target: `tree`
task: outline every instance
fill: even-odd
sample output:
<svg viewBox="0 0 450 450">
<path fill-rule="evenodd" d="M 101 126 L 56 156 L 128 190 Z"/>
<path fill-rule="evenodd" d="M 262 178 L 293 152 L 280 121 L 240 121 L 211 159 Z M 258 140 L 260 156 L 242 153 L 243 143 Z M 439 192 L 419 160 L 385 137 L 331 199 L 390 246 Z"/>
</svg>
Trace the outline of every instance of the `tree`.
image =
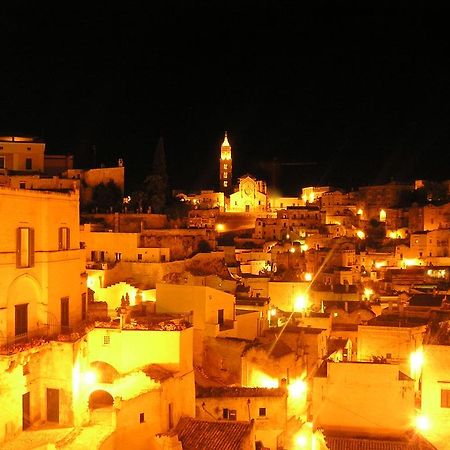
<svg viewBox="0 0 450 450">
<path fill-rule="evenodd" d="M 162 213 L 166 205 L 166 198 L 168 186 L 168 178 L 166 168 L 165 154 L 163 138 L 160 137 L 157 144 L 154 155 L 151 173 L 146 178 L 144 182 L 144 190 L 148 197 L 148 200 L 152 209 L 152 212 L 157 213 Z"/>
<path fill-rule="evenodd" d="M 148 206 L 149 206 L 149 201 L 147 193 L 144 191 L 136 191 L 131 194 L 130 208 L 135 211 L 138 212 L 142 212 L 146 211 Z"/>
<path fill-rule="evenodd" d="M 120 189 L 114 182 L 115 181 L 110 180 L 106 185 L 103 182 L 95 186 L 93 190 L 93 205 L 102 211 L 108 211 L 116 209 L 120 207 L 122 200 L 122 193 Z"/>
</svg>

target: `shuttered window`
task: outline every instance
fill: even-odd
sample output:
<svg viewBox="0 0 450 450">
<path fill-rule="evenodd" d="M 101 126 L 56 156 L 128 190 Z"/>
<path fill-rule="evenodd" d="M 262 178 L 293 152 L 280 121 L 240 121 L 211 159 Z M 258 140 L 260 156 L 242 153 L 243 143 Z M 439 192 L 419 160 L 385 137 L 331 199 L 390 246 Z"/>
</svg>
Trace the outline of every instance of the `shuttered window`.
<svg viewBox="0 0 450 450">
<path fill-rule="evenodd" d="M 26 227 L 20 227 L 17 229 L 16 244 L 16 266 L 19 268 L 25 268 L 34 266 L 34 229 Z"/>
<path fill-rule="evenodd" d="M 58 239 L 58 249 L 61 250 L 69 250 L 70 248 L 70 228 L 66 227 L 61 227 L 59 228 Z"/>
</svg>

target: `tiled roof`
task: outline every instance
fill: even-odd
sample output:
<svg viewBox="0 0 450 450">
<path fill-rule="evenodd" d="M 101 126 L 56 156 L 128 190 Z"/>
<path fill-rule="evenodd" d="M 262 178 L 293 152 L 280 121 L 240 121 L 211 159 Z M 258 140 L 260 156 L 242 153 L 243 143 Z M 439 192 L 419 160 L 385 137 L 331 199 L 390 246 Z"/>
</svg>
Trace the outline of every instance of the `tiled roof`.
<svg viewBox="0 0 450 450">
<path fill-rule="evenodd" d="M 205 388 L 197 385 L 196 388 L 196 397 L 199 398 L 224 397 L 281 397 L 285 395 L 285 390 L 278 388 L 262 388 L 258 387 L 254 388 L 250 387 L 230 387 L 226 386 L 222 387 L 211 387 Z"/>
<path fill-rule="evenodd" d="M 230 421 L 205 421 L 183 417 L 178 423 L 175 430 L 182 444 L 183 450 L 240 450 L 243 446 L 243 441 L 248 437 L 252 430 L 253 426 L 253 422 Z"/>
<path fill-rule="evenodd" d="M 437 450 L 435 447 L 423 438 L 417 435 L 403 438 L 391 438 L 387 437 L 383 439 L 366 438 L 362 438 L 346 436 L 330 436 L 325 432 L 327 446 L 329 450 Z"/>
</svg>

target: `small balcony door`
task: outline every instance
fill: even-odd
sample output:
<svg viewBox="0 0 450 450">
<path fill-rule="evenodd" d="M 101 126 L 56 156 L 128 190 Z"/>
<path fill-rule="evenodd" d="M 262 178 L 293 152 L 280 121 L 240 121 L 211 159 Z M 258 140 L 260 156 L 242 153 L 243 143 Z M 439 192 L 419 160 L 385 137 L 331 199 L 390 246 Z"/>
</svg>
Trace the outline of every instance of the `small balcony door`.
<svg viewBox="0 0 450 450">
<path fill-rule="evenodd" d="M 15 336 L 22 336 L 28 334 L 28 304 L 15 305 Z"/>
</svg>

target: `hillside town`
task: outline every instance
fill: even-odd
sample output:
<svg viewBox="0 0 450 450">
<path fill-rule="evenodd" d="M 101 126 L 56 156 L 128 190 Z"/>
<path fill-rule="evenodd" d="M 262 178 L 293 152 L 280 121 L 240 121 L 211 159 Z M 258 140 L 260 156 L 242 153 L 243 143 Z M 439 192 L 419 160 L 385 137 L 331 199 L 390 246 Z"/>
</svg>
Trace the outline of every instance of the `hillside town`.
<svg viewBox="0 0 450 450">
<path fill-rule="evenodd" d="M 416 180 L 362 186 L 349 192 L 334 186 L 302 186 L 300 178 L 297 197 L 284 197 L 250 174 L 233 174 L 233 152 L 226 132 L 220 149 L 216 149 L 219 171 L 218 190 L 171 193 L 172 212 L 165 212 L 164 142 L 158 141 L 146 193 L 125 193 L 126 161 L 119 160 L 116 167 L 75 168 L 72 156 L 47 154 L 45 142 L 28 136 L 0 136 L 0 358 L 0 449 L 140 449 L 171 450 L 194 449 L 290 450 L 387 449 L 450 449 L 450 181 Z"/>
</svg>

